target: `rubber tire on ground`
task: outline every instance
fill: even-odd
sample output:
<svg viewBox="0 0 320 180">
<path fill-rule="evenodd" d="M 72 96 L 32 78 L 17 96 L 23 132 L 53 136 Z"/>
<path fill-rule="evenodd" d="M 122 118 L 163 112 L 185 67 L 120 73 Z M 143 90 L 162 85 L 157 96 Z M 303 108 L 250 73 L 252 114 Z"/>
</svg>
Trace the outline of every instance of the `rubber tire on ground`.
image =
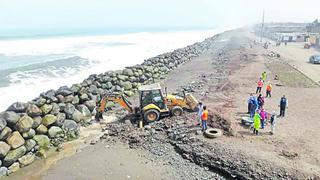
<svg viewBox="0 0 320 180">
<path fill-rule="evenodd" d="M 172 115 L 175 116 L 181 116 L 183 112 L 183 109 L 179 106 L 174 106 L 171 111 Z"/>
<path fill-rule="evenodd" d="M 216 138 L 222 136 L 223 134 L 222 130 L 215 128 L 211 128 L 207 129 L 204 133 L 204 135 L 208 138 Z"/>
<path fill-rule="evenodd" d="M 160 119 L 160 112 L 158 110 L 154 109 L 150 109 L 148 110 L 145 112 L 144 112 L 143 116 L 146 123 L 149 123 L 157 121 Z M 153 120 L 151 120 L 147 117 L 151 114 L 153 114 L 157 117 Z"/>
</svg>

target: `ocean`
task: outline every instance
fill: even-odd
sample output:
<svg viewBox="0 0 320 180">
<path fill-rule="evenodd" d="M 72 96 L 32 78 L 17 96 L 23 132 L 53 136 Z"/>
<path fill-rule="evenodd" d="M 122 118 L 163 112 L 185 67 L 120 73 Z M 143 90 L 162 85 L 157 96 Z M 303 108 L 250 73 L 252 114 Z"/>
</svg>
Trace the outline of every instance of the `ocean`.
<svg viewBox="0 0 320 180">
<path fill-rule="evenodd" d="M 145 59 L 186 46 L 205 39 L 223 31 L 223 29 L 207 29 L 203 30 L 186 30 L 164 31 L 152 31 L 109 33 L 92 33 L 88 32 L 69 34 L 58 33 L 47 35 L 43 34 L 39 35 L 26 34 L 13 36 L 0 33 L 0 111 L 6 110 L 9 105 L 17 101 L 26 102 L 36 97 L 41 93 L 51 89 L 56 89 L 64 85 L 70 86 L 75 83 L 80 83 L 91 74 L 97 74 L 112 70 L 119 70 L 125 67 L 142 63 Z"/>
</svg>

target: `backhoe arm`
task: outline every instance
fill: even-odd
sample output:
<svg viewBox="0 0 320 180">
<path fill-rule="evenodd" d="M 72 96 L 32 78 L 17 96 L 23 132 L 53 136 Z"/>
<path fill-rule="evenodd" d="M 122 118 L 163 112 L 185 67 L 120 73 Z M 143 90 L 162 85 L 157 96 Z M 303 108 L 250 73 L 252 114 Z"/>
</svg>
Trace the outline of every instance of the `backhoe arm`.
<svg viewBox="0 0 320 180">
<path fill-rule="evenodd" d="M 112 102 L 117 103 L 121 106 L 127 110 L 131 113 L 133 113 L 133 108 L 130 106 L 132 106 L 131 102 L 127 100 L 128 99 L 123 96 L 124 95 L 119 95 L 111 94 L 113 95 L 108 95 L 103 97 L 100 103 L 100 109 L 99 107 L 100 112 L 104 112 L 105 110 L 105 109 L 107 102 L 111 101 Z"/>
</svg>

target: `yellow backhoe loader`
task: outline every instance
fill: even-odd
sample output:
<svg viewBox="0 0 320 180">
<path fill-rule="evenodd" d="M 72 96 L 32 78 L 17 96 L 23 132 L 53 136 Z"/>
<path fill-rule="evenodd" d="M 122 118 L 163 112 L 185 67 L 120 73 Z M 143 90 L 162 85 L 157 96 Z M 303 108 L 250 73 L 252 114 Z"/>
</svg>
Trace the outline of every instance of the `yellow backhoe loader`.
<svg viewBox="0 0 320 180">
<path fill-rule="evenodd" d="M 139 98 L 140 106 L 132 108 L 132 104 L 124 95 L 116 94 L 110 94 L 103 97 L 100 103 L 99 111 L 101 113 L 105 112 L 106 108 L 106 104 L 110 101 L 117 103 L 123 107 L 131 113 L 133 113 L 136 117 L 140 117 L 140 119 L 143 119 L 145 123 L 148 123 L 156 121 L 163 117 L 171 115 L 176 116 L 180 116 L 183 112 L 183 110 L 189 110 L 196 111 L 197 106 L 198 102 L 190 93 L 185 94 L 184 92 L 184 97 L 177 96 L 173 95 L 163 95 L 160 84 L 152 84 L 150 85 L 146 85 L 142 86 L 138 89 L 139 93 Z"/>
</svg>

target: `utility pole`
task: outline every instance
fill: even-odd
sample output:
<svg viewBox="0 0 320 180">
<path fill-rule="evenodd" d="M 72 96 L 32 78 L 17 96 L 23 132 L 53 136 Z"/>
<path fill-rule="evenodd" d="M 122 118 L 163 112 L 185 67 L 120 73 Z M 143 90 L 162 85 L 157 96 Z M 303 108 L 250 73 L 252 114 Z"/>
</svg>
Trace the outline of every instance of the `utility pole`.
<svg viewBox="0 0 320 180">
<path fill-rule="evenodd" d="M 262 42 L 263 33 L 264 25 L 264 19 L 265 13 L 263 9 L 262 20 L 261 27 L 260 38 L 260 42 Z"/>
</svg>

